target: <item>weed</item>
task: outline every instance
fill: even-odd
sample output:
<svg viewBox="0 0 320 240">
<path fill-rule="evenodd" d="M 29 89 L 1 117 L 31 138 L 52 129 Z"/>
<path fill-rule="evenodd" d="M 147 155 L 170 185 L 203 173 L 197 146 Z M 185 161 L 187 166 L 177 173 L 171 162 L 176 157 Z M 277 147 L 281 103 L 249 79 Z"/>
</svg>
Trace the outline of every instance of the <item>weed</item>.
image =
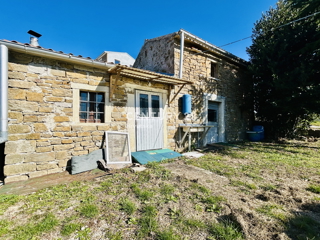
<svg viewBox="0 0 320 240">
<path fill-rule="evenodd" d="M 86 204 L 80 207 L 80 214 L 83 216 L 88 218 L 92 218 L 98 215 L 99 214 L 99 210 L 97 206 L 90 204 Z"/>
<path fill-rule="evenodd" d="M 256 209 L 256 211 L 266 215 L 273 218 L 280 220 L 283 222 L 287 221 L 287 216 L 282 212 L 280 212 L 284 210 L 283 209 L 281 206 L 274 204 L 266 204 Z"/>
<path fill-rule="evenodd" d="M 178 202 L 178 198 L 172 195 L 168 196 L 167 196 L 165 200 L 166 203 L 171 202 L 169 201 Z"/>
<path fill-rule="evenodd" d="M 43 221 L 37 221 L 37 223 L 33 222 L 31 222 L 26 225 L 19 226 L 13 229 L 14 237 L 16 238 L 13 238 L 19 240 L 30 239 L 34 239 L 34 237 L 54 229 L 54 227 L 58 225 L 58 221 L 52 213 L 48 213 L 42 220 Z"/>
<path fill-rule="evenodd" d="M 175 190 L 174 186 L 170 184 L 163 184 L 160 189 L 160 193 L 165 195 L 169 195 L 173 193 Z"/>
<path fill-rule="evenodd" d="M 146 201 L 148 200 L 154 195 L 153 192 L 146 190 L 142 190 L 136 185 L 138 184 L 133 184 L 132 183 L 131 188 L 137 197 L 138 198 L 142 201 Z"/>
<path fill-rule="evenodd" d="M 219 204 L 220 202 L 225 200 L 225 198 L 220 196 L 208 196 L 210 197 L 206 197 L 202 198 L 202 201 L 205 205 L 206 203 L 205 211 L 210 212 L 219 212 L 221 210 L 221 206 Z"/>
<path fill-rule="evenodd" d="M 199 212 L 202 212 L 203 210 L 203 206 L 199 205 L 201 204 L 196 204 L 195 206 L 195 210 Z"/>
<path fill-rule="evenodd" d="M 22 198 L 17 195 L 0 195 L 0 214 L 2 215 L 7 209 L 9 207 L 17 203 L 17 202 Z"/>
<path fill-rule="evenodd" d="M 107 232 L 106 235 L 107 238 L 111 240 L 122 240 L 123 238 L 122 232 L 118 232 L 114 233 L 110 232 Z"/>
<path fill-rule="evenodd" d="M 180 209 L 176 209 L 176 207 L 172 208 L 169 208 L 168 215 L 169 215 L 171 219 L 175 219 L 179 217 L 181 215 L 181 211 Z"/>
<path fill-rule="evenodd" d="M 225 220 L 221 222 L 216 224 L 213 224 L 209 226 L 209 232 L 211 236 L 207 239 L 218 240 L 237 240 L 244 239 L 244 237 L 241 231 L 241 228 L 234 222 L 230 220 Z"/>
<path fill-rule="evenodd" d="M 243 186 L 247 188 L 247 189 L 254 190 L 258 188 L 253 184 L 247 183 L 240 181 L 236 180 L 232 180 L 231 183 L 231 185 L 236 186 Z"/>
<path fill-rule="evenodd" d="M 81 230 L 81 224 L 75 223 L 68 223 L 70 224 L 66 224 L 62 227 L 61 231 L 61 235 L 66 236 L 68 236 L 74 232 L 78 230 Z"/>
<path fill-rule="evenodd" d="M 79 239 L 80 240 L 89 240 L 92 238 L 90 237 L 91 229 L 89 228 L 84 228 L 77 232 L 77 236 Z"/>
<path fill-rule="evenodd" d="M 120 210 L 123 210 L 126 214 L 131 215 L 135 212 L 137 208 L 135 204 L 127 198 L 122 198 L 120 201 Z"/>
<path fill-rule="evenodd" d="M 161 167 L 161 163 L 157 162 L 148 162 L 148 164 L 146 166 L 151 169 L 152 169 L 154 174 L 158 177 L 164 180 L 169 180 L 172 175 L 170 171 L 166 169 L 162 166 Z"/>
<path fill-rule="evenodd" d="M 9 229 L 10 225 L 11 225 L 9 221 L 5 220 L 0 220 L 0 237 L 8 233 L 9 231 Z"/>
<path fill-rule="evenodd" d="M 267 191 L 273 191 L 277 189 L 277 187 L 275 185 L 271 184 L 264 184 L 266 185 L 259 186 L 262 190 Z"/>
<path fill-rule="evenodd" d="M 128 223 L 129 224 L 133 224 L 134 225 L 138 223 L 137 219 L 133 217 L 132 218 L 128 218 L 127 224 Z"/>
<path fill-rule="evenodd" d="M 305 189 L 309 191 L 310 191 L 314 193 L 320 194 L 320 185 L 311 185 L 307 188 Z"/>
<path fill-rule="evenodd" d="M 157 230 L 156 239 L 159 240 L 180 240 L 181 238 L 180 236 L 175 233 L 174 233 L 172 229 L 166 229 L 168 230 L 158 231 Z"/>
<path fill-rule="evenodd" d="M 202 193 L 207 194 L 211 193 L 209 192 L 211 191 L 207 188 L 197 183 L 192 183 L 191 186 L 191 188 L 197 190 Z"/>
<path fill-rule="evenodd" d="M 203 222 L 199 220 L 193 219 L 184 219 L 183 218 L 182 223 L 188 230 L 195 229 L 202 229 L 206 228 L 206 224 Z"/>
<path fill-rule="evenodd" d="M 151 205 L 146 205 L 143 210 L 143 215 L 146 216 L 155 217 L 157 214 L 157 210 L 155 206 Z"/>
</svg>

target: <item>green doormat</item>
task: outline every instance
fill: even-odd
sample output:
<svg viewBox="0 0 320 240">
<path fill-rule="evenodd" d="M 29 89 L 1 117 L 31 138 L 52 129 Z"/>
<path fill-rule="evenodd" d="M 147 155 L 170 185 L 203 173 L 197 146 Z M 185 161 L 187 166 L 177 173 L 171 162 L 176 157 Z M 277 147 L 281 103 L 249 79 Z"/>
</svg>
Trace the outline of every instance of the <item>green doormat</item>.
<svg viewBox="0 0 320 240">
<path fill-rule="evenodd" d="M 137 152 L 133 152 L 131 153 L 133 161 L 142 164 L 146 164 L 149 162 L 159 162 L 163 160 L 170 159 L 182 156 L 182 155 L 172 150 L 168 149 L 162 149 L 158 150 L 142 151 Z"/>
</svg>

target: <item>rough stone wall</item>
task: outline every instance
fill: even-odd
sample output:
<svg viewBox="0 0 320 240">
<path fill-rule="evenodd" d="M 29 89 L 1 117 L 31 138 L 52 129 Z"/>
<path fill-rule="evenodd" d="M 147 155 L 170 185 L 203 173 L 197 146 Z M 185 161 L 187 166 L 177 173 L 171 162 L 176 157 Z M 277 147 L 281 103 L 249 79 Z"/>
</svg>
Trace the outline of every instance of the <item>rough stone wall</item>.
<svg viewBox="0 0 320 240">
<path fill-rule="evenodd" d="M 124 87 L 127 82 L 138 86 L 149 86 L 149 82 L 122 77 L 116 82 L 114 75 L 110 76 L 104 70 L 47 59 L 19 53 L 9 52 L 9 92 L 8 101 L 9 107 L 8 140 L 5 144 L 4 151 L 4 167 L 5 183 L 17 181 L 63 171 L 65 170 L 72 156 L 83 155 L 102 147 L 104 131 L 128 131 L 128 125 L 128 94 L 134 94 L 134 89 Z M 73 115 L 73 92 L 72 83 L 90 86 L 110 86 L 110 78 L 112 78 L 114 90 L 111 102 L 105 99 L 110 115 L 109 121 L 102 123 L 78 123 Z M 168 89 L 167 85 L 152 83 L 153 88 Z"/>
<path fill-rule="evenodd" d="M 176 34 L 170 34 L 149 40 L 146 40 L 137 57 L 133 66 L 134 67 L 138 68 L 157 72 L 170 74 L 174 74 L 174 54 L 173 50 L 174 46 L 174 42 L 173 37 Z"/>
<path fill-rule="evenodd" d="M 205 115 L 205 105 L 203 97 L 205 93 L 215 94 L 225 98 L 225 141 L 237 141 L 246 139 L 245 133 L 249 126 L 252 117 L 250 113 L 251 107 L 250 102 L 247 98 L 250 90 L 250 83 L 244 66 L 237 65 L 225 59 L 206 53 L 200 53 L 195 49 L 189 48 L 185 48 L 184 53 L 183 78 L 193 81 L 194 85 L 186 85 L 181 91 L 169 110 L 171 115 L 175 115 L 176 117 L 168 120 L 173 127 L 169 132 L 178 140 L 178 131 L 176 127 L 182 123 L 187 123 L 202 124 L 206 122 Z M 179 111 L 179 99 L 184 94 L 192 94 L 192 114 L 188 117 L 184 117 Z M 179 74 L 179 69 L 180 49 L 178 45 L 175 45 L 174 54 L 175 74 L 176 78 Z M 216 78 L 211 78 L 211 61 L 216 62 L 218 69 Z M 196 143 L 197 133 L 193 133 L 193 143 Z M 171 147 L 176 140 L 171 139 Z M 175 87 L 174 92 L 178 91 L 179 87 Z"/>
<path fill-rule="evenodd" d="M 66 63 L 32 56 L 24 54 L 10 52 L 9 57 L 9 86 L 8 103 L 9 107 L 8 140 L 5 144 L 5 159 L 4 174 L 6 183 L 63 171 L 66 169 L 67 163 L 73 156 L 85 154 L 97 149 L 101 146 L 103 134 L 105 130 L 121 128 L 121 125 L 113 126 L 113 122 L 101 125 L 83 125 L 73 122 L 73 94 L 71 86 L 71 82 L 86 84 L 94 86 L 103 85 L 109 85 L 107 74 L 102 70 L 73 65 Z"/>
</svg>

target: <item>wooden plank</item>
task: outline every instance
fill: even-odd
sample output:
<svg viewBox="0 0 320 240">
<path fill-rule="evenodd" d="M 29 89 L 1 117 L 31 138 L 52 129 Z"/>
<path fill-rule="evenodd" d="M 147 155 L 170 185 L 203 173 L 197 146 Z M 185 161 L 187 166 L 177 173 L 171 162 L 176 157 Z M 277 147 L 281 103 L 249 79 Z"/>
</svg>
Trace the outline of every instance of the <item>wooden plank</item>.
<svg viewBox="0 0 320 240">
<path fill-rule="evenodd" d="M 168 102 L 171 103 L 172 103 L 176 97 L 180 92 L 182 89 L 186 84 L 183 84 L 178 91 L 174 96 L 172 100 Z"/>
</svg>

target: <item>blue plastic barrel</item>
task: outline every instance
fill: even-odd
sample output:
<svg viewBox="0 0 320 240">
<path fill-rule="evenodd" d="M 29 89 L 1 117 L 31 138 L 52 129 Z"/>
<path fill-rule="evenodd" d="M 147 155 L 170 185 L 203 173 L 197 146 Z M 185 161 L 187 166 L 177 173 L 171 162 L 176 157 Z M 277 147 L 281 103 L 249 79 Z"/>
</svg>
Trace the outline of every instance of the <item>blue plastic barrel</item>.
<svg viewBox="0 0 320 240">
<path fill-rule="evenodd" d="M 184 115 L 191 114 L 191 95 L 187 94 L 185 94 L 184 96 L 183 94 L 182 101 L 182 112 Z"/>
<path fill-rule="evenodd" d="M 260 125 L 255 125 L 257 126 L 253 126 L 253 131 L 259 132 L 260 139 L 258 140 L 263 140 L 264 138 L 264 127 Z"/>
<path fill-rule="evenodd" d="M 260 141 L 261 135 L 260 137 L 260 132 L 252 131 L 247 131 L 247 133 L 249 141 L 253 142 L 257 142 Z"/>
</svg>

